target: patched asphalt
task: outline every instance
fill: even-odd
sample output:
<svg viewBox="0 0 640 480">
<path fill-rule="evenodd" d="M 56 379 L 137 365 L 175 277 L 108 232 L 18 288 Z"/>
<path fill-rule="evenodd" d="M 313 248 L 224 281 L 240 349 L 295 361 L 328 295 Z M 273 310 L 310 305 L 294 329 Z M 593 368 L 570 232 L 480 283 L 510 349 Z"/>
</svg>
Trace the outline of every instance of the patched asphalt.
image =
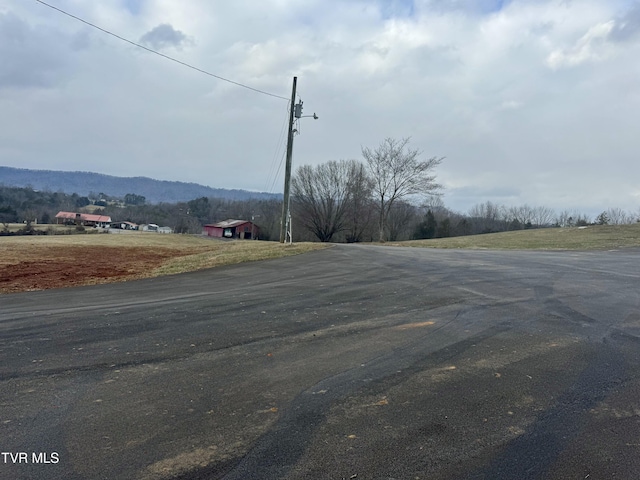
<svg viewBox="0 0 640 480">
<path fill-rule="evenodd" d="M 458 251 L 338 244 L 329 249 L 298 256 L 134 282 L 0 296 L 0 451 L 0 474 L 3 479 L 607 479 L 636 479 L 640 470 L 640 251 L 636 249 L 604 252 Z M 14 464 L 11 458 L 26 452 L 28 461 Z"/>
</svg>

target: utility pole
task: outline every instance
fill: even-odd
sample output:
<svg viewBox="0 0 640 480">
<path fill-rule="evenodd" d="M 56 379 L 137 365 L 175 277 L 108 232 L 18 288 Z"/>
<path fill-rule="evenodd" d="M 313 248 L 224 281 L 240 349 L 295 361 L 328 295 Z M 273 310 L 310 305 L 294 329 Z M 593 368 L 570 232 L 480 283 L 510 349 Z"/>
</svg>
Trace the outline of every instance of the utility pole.
<svg viewBox="0 0 640 480">
<path fill-rule="evenodd" d="M 286 157 L 284 192 L 284 198 L 281 222 L 280 243 L 285 243 L 287 240 L 287 236 L 289 236 L 289 241 L 292 242 L 291 231 L 290 202 L 290 187 L 292 163 L 293 142 L 294 136 L 293 128 L 296 90 L 297 77 L 293 77 L 293 84 L 290 108 L 290 112 L 288 130 L 288 137 Z"/>
<path fill-rule="evenodd" d="M 293 77 L 293 84 L 290 110 L 285 173 L 284 194 L 280 236 L 280 243 L 292 242 L 292 231 L 290 205 L 290 188 L 292 164 L 292 158 L 294 134 L 299 131 L 293 128 L 294 118 L 299 119 L 307 117 L 311 117 L 315 120 L 319 119 L 316 114 L 304 116 L 302 115 L 303 105 L 302 99 L 298 104 L 294 104 L 296 95 L 297 77 Z"/>
</svg>

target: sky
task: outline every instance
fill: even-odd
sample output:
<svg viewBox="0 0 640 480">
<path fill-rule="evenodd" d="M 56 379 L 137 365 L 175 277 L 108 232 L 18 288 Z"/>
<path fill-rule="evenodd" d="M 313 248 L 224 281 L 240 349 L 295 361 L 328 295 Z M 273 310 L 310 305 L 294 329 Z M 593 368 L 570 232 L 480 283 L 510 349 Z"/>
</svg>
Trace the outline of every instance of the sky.
<svg viewBox="0 0 640 480">
<path fill-rule="evenodd" d="M 199 183 L 213 187 L 282 192 L 286 131 L 293 76 L 297 76 L 297 99 L 304 102 L 303 115 L 318 115 L 299 119 L 293 150 L 293 167 L 344 159 L 362 159 L 362 147 L 376 148 L 385 138 L 410 138 L 410 147 L 421 150 L 423 158 L 445 157 L 436 172 L 447 208 L 463 213 L 480 203 L 540 206 L 595 215 L 609 207 L 640 212 L 640 3 L 627 0 L 240 0 L 231 2 L 204 0 L 46 0 L 49 4 L 129 40 L 215 75 L 207 75 L 125 42 L 33 0 L 0 0 L 0 165 L 23 168 L 89 172 Z M 262 94 L 215 77 L 247 85 Z"/>
</svg>

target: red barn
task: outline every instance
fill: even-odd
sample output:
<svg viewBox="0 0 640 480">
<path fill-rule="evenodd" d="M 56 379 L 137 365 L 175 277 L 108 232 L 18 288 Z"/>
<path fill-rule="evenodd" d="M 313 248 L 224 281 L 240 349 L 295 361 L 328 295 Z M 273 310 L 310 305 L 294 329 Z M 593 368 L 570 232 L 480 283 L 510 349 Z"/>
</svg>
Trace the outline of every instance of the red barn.
<svg viewBox="0 0 640 480">
<path fill-rule="evenodd" d="M 208 224 L 204 226 L 203 234 L 212 237 L 223 238 L 246 239 L 257 239 L 259 235 L 259 227 L 249 221 L 228 219 L 224 221 L 212 224 Z"/>
</svg>

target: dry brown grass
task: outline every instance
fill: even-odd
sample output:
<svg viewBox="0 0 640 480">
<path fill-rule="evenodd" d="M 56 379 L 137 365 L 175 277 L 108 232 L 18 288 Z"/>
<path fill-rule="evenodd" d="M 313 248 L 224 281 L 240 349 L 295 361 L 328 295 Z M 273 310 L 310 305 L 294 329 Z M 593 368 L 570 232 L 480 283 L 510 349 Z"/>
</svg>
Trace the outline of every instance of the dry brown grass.
<svg viewBox="0 0 640 480">
<path fill-rule="evenodd" d="M 103 283 L 153 277 L 161 275 L 174 274 L 225 265 L 290 256 L 326 247 L 326 245 L 315 243 L 301 243 L 285 245 L 276 242 L 215 240 L 193 235 L 168 235 L 140 232 L 120 234 L 66 235 L 0 237 L 0 292 L 11 292 Z"/>
<path fill-rule="evenodd" d="M 275 242 L 243 241 L 224 241 L 208 240 L 208 242 L 217 244 L 214 248 L 208 247 L 204 251 L 174 258 L 156 270 L 156 274 L 169 274 L 178 273 L 200 269 L 247 262 L 270 259 L 299 254 L 328 247 L 327 244 L 305 242 L 286 245 Z"/>
<path fill-rule="evenodd" d="M 630 225 L 599 225 L 584 227 L 535 229 L 460 237 L 401 242 L 397 242 L 391 245 L 437 248 L 483 249 L 526 249 L 549 250 L 605 250 L 632 247 L 640 247 L 640 223 Z"/>
</svg>

